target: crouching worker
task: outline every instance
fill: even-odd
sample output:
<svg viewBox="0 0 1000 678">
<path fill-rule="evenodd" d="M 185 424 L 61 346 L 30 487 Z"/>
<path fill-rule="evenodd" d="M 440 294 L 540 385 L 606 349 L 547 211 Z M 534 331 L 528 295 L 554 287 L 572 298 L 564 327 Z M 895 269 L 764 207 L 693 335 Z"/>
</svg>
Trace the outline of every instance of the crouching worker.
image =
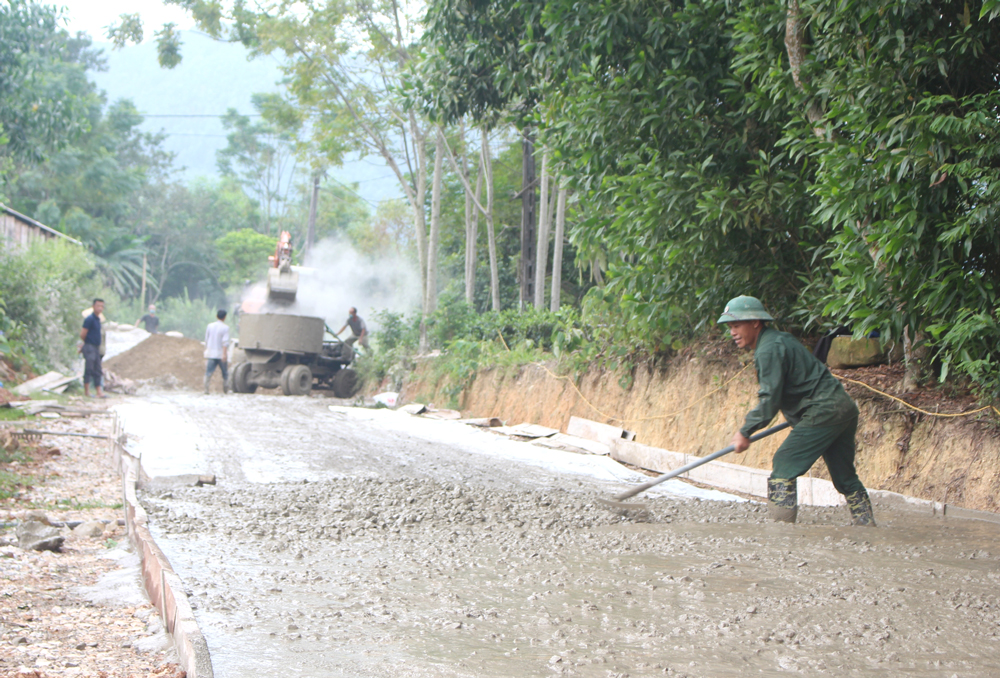
<svg viewBox="0 0 1000 678">
<path fill-rule="evenodd" d="M 859 412 L 854 402 L 824 364 L 791 335 L 766 326 L 773 319 L 756 297 L 740 296 L 729 302 L 718 322 L 727 326 L 738 347 L 752 349 L 759 386 L 759 403 L 746 417 L 744 425 L 733 437 L 731 443 L 738 454 L 744 452 L 750 445 L 749 436 L 768 425 L 780 410 L 793 429 L 774 455 L 771 475 L 768 481 L 768 497 L 771 516 L 776 521 L 795 522 L 797 511 L 796 479 L 808 471 L 819 457 L 823 457 L 835 488 L 845 496 L 854 525 L 875 526 L 870 499 L 855 469 L 855 438 Z"/>
</svg>

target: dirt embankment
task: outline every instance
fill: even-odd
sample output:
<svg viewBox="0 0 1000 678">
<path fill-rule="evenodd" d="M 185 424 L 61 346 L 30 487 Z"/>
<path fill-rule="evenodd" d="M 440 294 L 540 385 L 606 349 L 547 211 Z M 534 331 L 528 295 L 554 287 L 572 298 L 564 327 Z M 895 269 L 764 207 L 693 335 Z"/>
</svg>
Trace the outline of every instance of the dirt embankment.
<svg viewBox="0 0 1000 678">
<path fill-rule="evenodd" d="M 154 380 L 159 386 L 172 387 L 182 387 L 194 390 L 202 390 L 205 368 L 204 347 L 198 340 L 186 338 L 172 337 L 161 334 L 153 334 L 132 348 L 104 362 L 105 367 L 119 376 L 138 381 L 143 380 Z"/>
<path fill-rule="evenodd" d="M 625 390 L 619 385 L 623 372 L 593 368 L 576 381 L 579 393 L 568 378 L 558 378 L 556 366 L 527 365 L 515 373 L 493 369 L 480 371 L 459 397 L 459 404 L 466 416 L 496 416 L 510 423 L 531 422 L 564 430 L 571 415 L 619 425 L 635 432 L 637 442 L 695 455 L 705 455 L 727 445 L 756 400 L 757 383 L 752 366 L 744 370 L 737 357 L 722 351 L 718 355 L 678 356 L 664 366 L 639 365 L 631 374 L 631 387 Z M 857 465 L 862 479 L 869 488 L 883 489 L 972 509 L 1000 512 L 1000 428 L 995 418 L 939 418 L 921 414 L 857 385 L 846 382 L 845 386 L 860 408 Z M 783 432 L 754 444 L 746 454 L 728 457 L 726 461 L 756 468 L 770 468 L 771 458 L 787 434 Z M 435 383 L 426 366 L 406 389 L 406 399 L 446 403 L 446 383 Z M 874 383 L 880 390 L 894 394 L 900 371 L 880 367 L 865 372 L 853 370 L 837 371 L 841 375 Z M 970 409 L 969 400 L 942 401 L 937 394 L 918 395 L 917 403 L 926 411 L 957 412 Z M 819 460 L 809 473 L 815 477 L 829 478 L 824 463 Z"/>
</svg>

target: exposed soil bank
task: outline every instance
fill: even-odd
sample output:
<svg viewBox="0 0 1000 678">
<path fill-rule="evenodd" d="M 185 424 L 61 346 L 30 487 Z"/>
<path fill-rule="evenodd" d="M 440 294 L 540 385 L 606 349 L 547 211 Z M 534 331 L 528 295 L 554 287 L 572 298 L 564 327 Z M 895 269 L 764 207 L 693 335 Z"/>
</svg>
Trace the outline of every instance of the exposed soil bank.
<svg viewBox="0 0 1000 678">
<path fill-rule="evenodd" d="M 569 379 L 553 376 L 559 373 L 555 365 L 528 365 L 515 372 L 497 369 L 481 370 L 459 396 L 458 404 L 467 416 L 497 416 L 509 423 L 532 422 L 563 430 L 572 415 L 623 426 L 634 432 L 639 443 L 701 456 L 725 447 L 756 401 L 757 384 L 752 365 L 746 371 L 735 355 L 720 355 L 678 356 L 663 367 L 642 364 L 629 374 L 594 368 L 575 381 L 579 393 Z M 845 387 L 860 407 L 857 466 L 865 485 L 971 509 L 1000 511 L 1000 433 L 995 422 L 974 417 L 952 418 L 929 417 L 909 410 L 862 387 L 847 383 Z M 445 403 L 448 384 L 433 378 L 433 365 L 424 364 L 406 390 L 406 399 Z M 726 461 L 756 468 L 770 468 L 772 455 L 787 434 L 781 433 L 753 445 L 745 455 L 727 457 Z M 810 471 L 814 477 L 829 478 L 821 460 Z M 941 412 L 960 411 L 966 403 L 941 403 Z M 633 383 L 627 390 L 620 385 L 623 375 Z M 891 379 L 883 378 L 879 385 L 891 390 Z M 836 372 L 843 376 L 853 376 L 850 370 Z"/>
</svg>

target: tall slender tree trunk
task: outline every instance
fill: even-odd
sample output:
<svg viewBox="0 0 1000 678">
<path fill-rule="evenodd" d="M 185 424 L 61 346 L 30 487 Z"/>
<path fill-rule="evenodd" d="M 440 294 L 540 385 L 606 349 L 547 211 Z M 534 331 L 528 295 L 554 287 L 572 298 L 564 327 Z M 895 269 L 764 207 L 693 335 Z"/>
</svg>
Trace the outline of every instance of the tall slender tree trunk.
<svg viewBox="0 0 1000 678">
<path fill-rule="evenodd" d="M 490 266 L 490 283 L 492 310 L 500 311 L 500 295 L 497 250 L 493 216 L 494 190 L 491 155 L 487 130 L 485 126 L 481 130 L 481 155 L 486 187 L 487 202 L 485 215 L 488 240 L 488 250 Z"/>
<path fill-rule="evenodd" d="M 466 304 L 474 305 L 475 285 L 475 275 L 476 271 L 479 209 L 476 205 L 481 204 L 482 170 L 481 160 L 477 165 L 477 173 L 474 200 L 468 189 L 464 190 L 465 202 L 465 259 L 464 280 Z M 469 184 L 469 176 L 468 153 L 466 145 L 466 131 L 463 118 L 459 126 L 459 138 L 461 158 L 460 170 L 464 177 L 463 183 L 466 188 Z"/>
<path fill-rule="evenodd" d="M 426 168 L 426 140 L 413 124 L 413 129 L 417 176 L 415 184 L 415 190 L 410 199 L 411 208 L 413 212 L 414 224 L 418 253 L 418 264 L 421 287 L 421 315 L 419 343 L 419 352 L 424 353 L 427 349 L 426 324 L 427 275 L 428 247 L 426 225 L 425 204 L 427 175 Z"/>
<path fill-rule="evenodd" d="M 476 271 L 478 262 L 477 251 L 479 215 L 479 210 L 474 208 L 472 201 L 467 196 L 466 201 L 467 217 L 469 221 L 466 234 L 465 279 L 466 300 L 468 304 L 473 305 L 475 301 L 475 285 Z M 484 176 L 481 163 L 478 163 L 475 190 L 475 201 L 480 203 Z"/>
<path fill-rule="evenodd" d="M 551 221 L 550 180 L 548 167 L 549 163 L 549 152 L 543 149 L 540 191 L 539 220 L 537 231 L 534 288 L 534 307 L 540 310 L 544 308 L 545 290 L 545 281 L 547 270 L 549 230 Z"/>
<path fill-rule="evenodd" d="M 441 209 L 441 197 L 443 176 L 443 161 L 445 153 L 443 135 L 439 133 L 435 137 L 435 148 L 434 169 L 432 181 L 431 218 L 427 260 L 425 313 L 430 314 L 436 309 L 437 293 L 438 256 Z"/>
<path fill-rule="evenodd" d="M 526 128 L 523 133 L 522 142 L 522 187 L 520 193 L 522 204 L 521 233 L 521 252 L 519 270 L 519 310 L 525 310 L 534 300 L 534 284 L 536 212 L 536 205 L 534 141 L 534 131 L 530 128 Z"/>
<path fill-rule="evenodd" d="M 559 310 L 561 301 L 561 276 L 566 205 L 567 201 L 567 188 L 559 188 L 556 209 L 551 286 L 550 301 L 550 310 L 554 312 Z"/>
</svg>

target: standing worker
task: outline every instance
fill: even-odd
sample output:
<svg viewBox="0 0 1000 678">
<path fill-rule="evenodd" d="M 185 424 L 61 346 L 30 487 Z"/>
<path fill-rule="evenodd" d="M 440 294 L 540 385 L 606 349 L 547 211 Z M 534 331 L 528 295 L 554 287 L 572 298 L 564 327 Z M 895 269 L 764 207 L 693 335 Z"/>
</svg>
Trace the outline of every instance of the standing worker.
<svg viewBox="0 0 1000 678">
<path fill-rule="evenodd" d="M 349 325 L 352 331 L 352 336 L 345 340 L 346 344 L 353 347 L 354 342 L 360 343 L 366 350 L 370 350 L 367 334 L 367 329 L 364 320 L 357 315 L 356 308 L 352 307 L 349 310 L 349 316 L 345 323 L 336 334 L 338 335 L 346 329 Z"/>
<path fill-rule="evenodd" d="M 780 410 L 793 429 L 774 455 L 771 475 L 768 481 L 768 497 L 772 519 L 784 522 L 795 522 L 797 511 L 796 479 L 808 471 L 819 457 L 823 457 L 835 488 L 845 496 L 854 525 L 876 526 L 868 494 L 855 469 L 855 438 L 859 413 L 855 404 L 832 373 L 793 336 L 766 326 L 773 319 L 757 298 L 741 295 L 728 303 L 717 323 L 726 324 L 738 348 L 752 348 L 759 387 L 759 403 L 746 417 L 744 425 L 733 437 L 731 443 L 738 454 L 744 452 L 750 445 L 749 436 L 768 425 Z"/>
<path fill-rule="evenodd" d="M 156 314 L 156 308 L 154 304 L 150 304 L 148 307 L 148 312 L 133 324 L 137 327 L 141 321 L 144 325 L 146 331 L 152 334 L 156 334 L 160 320 Z"/>
<path fill-rule="evenodd" d="M 98 399 L 107 397 L 103 391 L 102 343 L 103 339 L 101 317 L 105 302 L 99 298 L 93 300 L 92 312 L 85 317 L 80 335 L 81 343 L 77 350 L 84 356 L 85 366 L 83 381 L 84 395 L 90 398 L 89 384 L 93 382 Z"/>
<path fill-rule="evenodd" d="M 221 308 L 217 313 L 217 320 L 206 327 L 204 356 L 206 360 L 206 368 L 204 380 L 204 393 L 209 394 L 210 379 L 217 366 L 220 368 L 223 380 L 223 394 L 228 393 L 228 381 L 227 358 L 228 345 L 230 340 L 229 329 L 225 322 L 227 311 Z"/>
</svg>

